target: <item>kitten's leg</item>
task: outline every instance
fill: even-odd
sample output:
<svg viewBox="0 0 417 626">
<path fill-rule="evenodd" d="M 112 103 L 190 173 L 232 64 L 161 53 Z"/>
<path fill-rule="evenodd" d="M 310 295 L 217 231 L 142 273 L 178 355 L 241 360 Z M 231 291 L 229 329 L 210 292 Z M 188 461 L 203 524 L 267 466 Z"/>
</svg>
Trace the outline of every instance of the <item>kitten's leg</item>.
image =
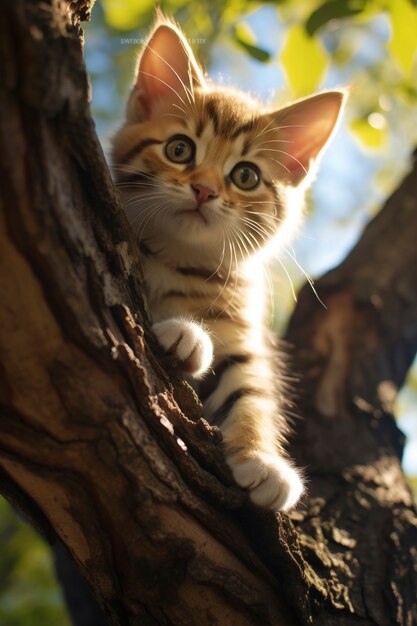
<svg viewBox="0 0 417 626">
<path fill-rule="evenodd" d="M 179 318 L 173 318 L 158 322 L 153 325 L 153 330 L 161 346 L 168 352 L 172 353 L 181 363 L 183 371 L 195 377 L 202 375 L 209 367 L 212 361 L 213 355 L 213 346 L 210 338 L 208 334 L 201 326 L 194 322 Z"/>
<path fill-rule="evenodd" d="M 276 510 L 287 510 L 296 504 L 303 490 L 302 478 L 286 456 L 283 448 L 287 427 L 280 408 L 280 401 L 277 392 L 277 374 L 273 367 L 275 355 L 266 348 L 258 336 L 254 343 L 258 350 L 258 354 L 249 352 L 248 348 L 252 345 L 251 340 L 237 324 L 233 326 L 224 322 L 212 331 L 217 338 L 224 337 L 223 350 L 218 346 L 220 353 L 214 367 L 218 384 L 209 396 L 203 397 L 205 413 L 208 421 L 219 426 L 222 430 L 225 449 L 226 459 L 238 484 L 249 489 L 251 500 L 258 505 Z M 228 349 L 232 348 L 233 352 L 225 353 L 226 336 Z"/>
<path fill-rule="evenodd" d="M 248 393 L 239 398 L 234 404 L 227 416 L 222 427 L 227 462 L 231 468 L 236 482 L 242 486 L 249 489 L 251 499 L 255 504 L 275 510 L 288 510 L 296 504 L 303 491 L 303 484 L 299 474 L 286 457 L 281 444 L 284 437 L 277 432 L 276 424 L 279 408 L 273 400 Z"/>
</svg>

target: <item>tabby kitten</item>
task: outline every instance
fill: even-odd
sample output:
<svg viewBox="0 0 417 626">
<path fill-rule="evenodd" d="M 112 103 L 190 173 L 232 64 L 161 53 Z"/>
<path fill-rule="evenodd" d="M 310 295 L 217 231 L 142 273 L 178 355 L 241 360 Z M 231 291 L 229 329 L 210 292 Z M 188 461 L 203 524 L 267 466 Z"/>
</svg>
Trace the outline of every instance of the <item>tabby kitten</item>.
<svg viewBox="0 0 417 626">
<path fill-rule="evenodd" d="M 207 420 L 222 429 L 226 459 L 238 484 L 248 489 L 253 503 L 276 510 L 287 510 L 296 504 L 303 490 L 302 478 L 284 452 L 286 428 L 280 378 L 276 368 L 276 351 L 264 323 L 262 275 L 248 262 L 253 256 L 262 264 L 263 249 L 288 241 L 302 214 L 302 194 L 310 169 L 334 131 L 345 95 L 338 91 L 324 92 L 274 112 L 244 94 L 212 84 L 204 77 L 182 32 L 169 20 L 159 19 L 141 54 L 136 79 L 127 106 L 126 121 L 114 139 L 112 156 L 124 207 L 140 246 L 148 304 L 154 321 L 153 329 L 162 347 L 180 360 L 186 373 L 194 377 Z"/>
</svg>

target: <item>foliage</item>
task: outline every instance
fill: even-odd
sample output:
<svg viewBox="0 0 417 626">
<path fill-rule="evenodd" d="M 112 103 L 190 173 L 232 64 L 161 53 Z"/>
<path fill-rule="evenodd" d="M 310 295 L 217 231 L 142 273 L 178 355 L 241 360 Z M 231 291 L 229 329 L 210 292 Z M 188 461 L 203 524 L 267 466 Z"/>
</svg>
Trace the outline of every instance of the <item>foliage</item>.
<svg viewBox="0 0 417 626">
<path fill-rule="evenodd" d="M 320 83 L 328 65 L 328 56 L 322 42 L 317 38 L 310 36 L 304 25 L 300 24 L 294 24 L 288 30 L 280 57 L 281 62 L 286 71 L 287 79 L 292 91 L 295 96 L 303 96 L 313 92 Z"/>
<path fill-rule="evenodd" d="M 0 567 L 0 626 L 71 626 L 63 606 L 62 595 L 54 576 L 51 553 L 48 547 L 35 531 L 12 510 L 4 499 L 0 497 L 0 544 L 1 548 Z"/>
<path fill-rule="evenodd" d="M 359 101 L 351 121 L 351 131 L 369 148 L 380 148 L 386 141 L 385 112 L 379 100 L 379 96 L 388 92 L 401 108 L 417 105 L 417 74 L 415 60 L 417 45 L 417 6 L 413 0 L 304 0 L 300 3 L 293 0 L 271 0 L 268 4 L 275 6 L 281 20 L 288 28 L 279 54 L 274 58 L 266 48 L 265 42 L 257 40 L 248 22 L 255 11 L 265 6 L 265 2 L 234 0 L 228 2 L 224 0 L 192 2 L 185 0 L 162 0 L 160 6 L 163 12 L 176 18 L 188 33 L 201 33 L 204 44 L 201 56 L 209 57 L 211 48 L 215 39 L 225 35 L 235 45 L 252 58 L 263 63 L 277 63 L 283 67 L 289 88 L 295 98 L 306 95 L 321 87 L 327 71 L 332 63 L 346 65 L 357 52 L 361 31 L 369 27 L 373 19 L 384 16 L 388 33 L 385 49 L 378 63 L 367 68 L 359 78 L 357 88 L 361 88 L 362 82 L 372 80 L 374 85 L 378 85 L 378 97 L 366 98 L 352 96 Z M 155 3 L 150 0 L 139 2 L 135 0 L 103 0 L 104 21 L 112 31 L 135 32 L 147 28 L 154 18 Z M 339 36 L 341 28 L 350 36 Z"/>
</svg>

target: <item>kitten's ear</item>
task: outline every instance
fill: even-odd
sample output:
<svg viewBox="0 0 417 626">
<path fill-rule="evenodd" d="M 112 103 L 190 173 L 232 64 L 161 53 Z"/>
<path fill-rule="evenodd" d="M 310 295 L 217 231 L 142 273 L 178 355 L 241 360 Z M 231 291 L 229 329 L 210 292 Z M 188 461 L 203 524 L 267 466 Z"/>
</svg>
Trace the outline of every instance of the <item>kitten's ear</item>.
<svg viewBox="0 0 417 626">
<path fill-rule="evenodd" d="M 137 119 L 145 119 L 150 116 L 155 105 L 162 100 L 166 102 L 177 102 L 181 106 L 188 101 L 196 86 L 204 87 L 204 77 L 196 61 L 190 46 L 181 32 L 174 24 L 164 23 L 157 26 L 146 43 L 139 59 L 136 81 L 129 103 L 128 116 Z"/>
<path fill-rule="evenodd" d="M 298 185 L 305 177 L 329 140 L 338 122 L 347 94 L 343 91 L 329 91 L 307 98 L 276 112 L 269 116 L 276 129 L 273 141 L 269 143 L 271 150 L 271 156 L 275 161 L 280 169 L 280 178 L 292 185 Z M 269 133 L 271 141 L 273 132 Z"/>
</svg>

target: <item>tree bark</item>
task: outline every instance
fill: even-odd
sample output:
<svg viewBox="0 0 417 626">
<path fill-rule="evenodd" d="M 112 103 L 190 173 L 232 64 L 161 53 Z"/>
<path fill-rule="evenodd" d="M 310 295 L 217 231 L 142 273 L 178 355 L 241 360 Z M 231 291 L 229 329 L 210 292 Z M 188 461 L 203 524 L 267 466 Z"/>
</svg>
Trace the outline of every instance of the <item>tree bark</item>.
<svg viewBox="0 0 417 626">
<path fill-rule="evenodd" d="M 140 260 L 115 193 L 88 109 L 89 88 L 82 56 L 82 35 L 78 22 L 89 16 L 91 1 L 64 3 L 57 0 L 6 0 L 0 14 L 1 67 L 0 176 L 1 235 L 0 254 L 1 313 L 0 490 L 51 541 L 65 546 L 113 624 L 121 626 L 164 624 L 188 625 L 321 624 L 417 624 L 417 515 L 400 466 L 402 438 L 392 418 L 392 402 L 417 349 L 416 167 L 365 232 L 357 247 L 341 266 L 319 281 L 318 288 L 327 310 L 304 289 L 288 332 L 300 381 L 296 396 L 302 418 L 297 421 L 292 451 L 309 476 L 309 495 L 291 516 L 257 510 L 233 481 L 222 457 L 220 432 L 203 421 L 198 399 L 154 341 L 142 295 Z"/>
<path fill-rule="evenodd" d="M 416 514 L 410 490 L 405 482 L 400 463 L 404 439 L 393 418 L 393 404 L 415 355 L 417 347 L 417 163 L 415 159 L 410 173 L 364 232 L 360 241 L 341 265 L 318 281 L 317 290 L 328 309 L 323 308 L 311 292 L 304 287 L 286 337 L 295 345 L 295 361 L 303 386 L 302 414 L 306 417 L 299 425 L 294 449 L 299 463 L 307 467 L 310 480 L 309 498 L 295 523 L 306 560 L 315 564 L 315 570 L 325 582 L 327 597 L 333 604 L 361 618 L 364 624 L 417 624 L 416 543 L 417 537 Z M 318 624 L 332 624 L 340 622 L 322 613 L 321 607 Z"/>
</svg>

